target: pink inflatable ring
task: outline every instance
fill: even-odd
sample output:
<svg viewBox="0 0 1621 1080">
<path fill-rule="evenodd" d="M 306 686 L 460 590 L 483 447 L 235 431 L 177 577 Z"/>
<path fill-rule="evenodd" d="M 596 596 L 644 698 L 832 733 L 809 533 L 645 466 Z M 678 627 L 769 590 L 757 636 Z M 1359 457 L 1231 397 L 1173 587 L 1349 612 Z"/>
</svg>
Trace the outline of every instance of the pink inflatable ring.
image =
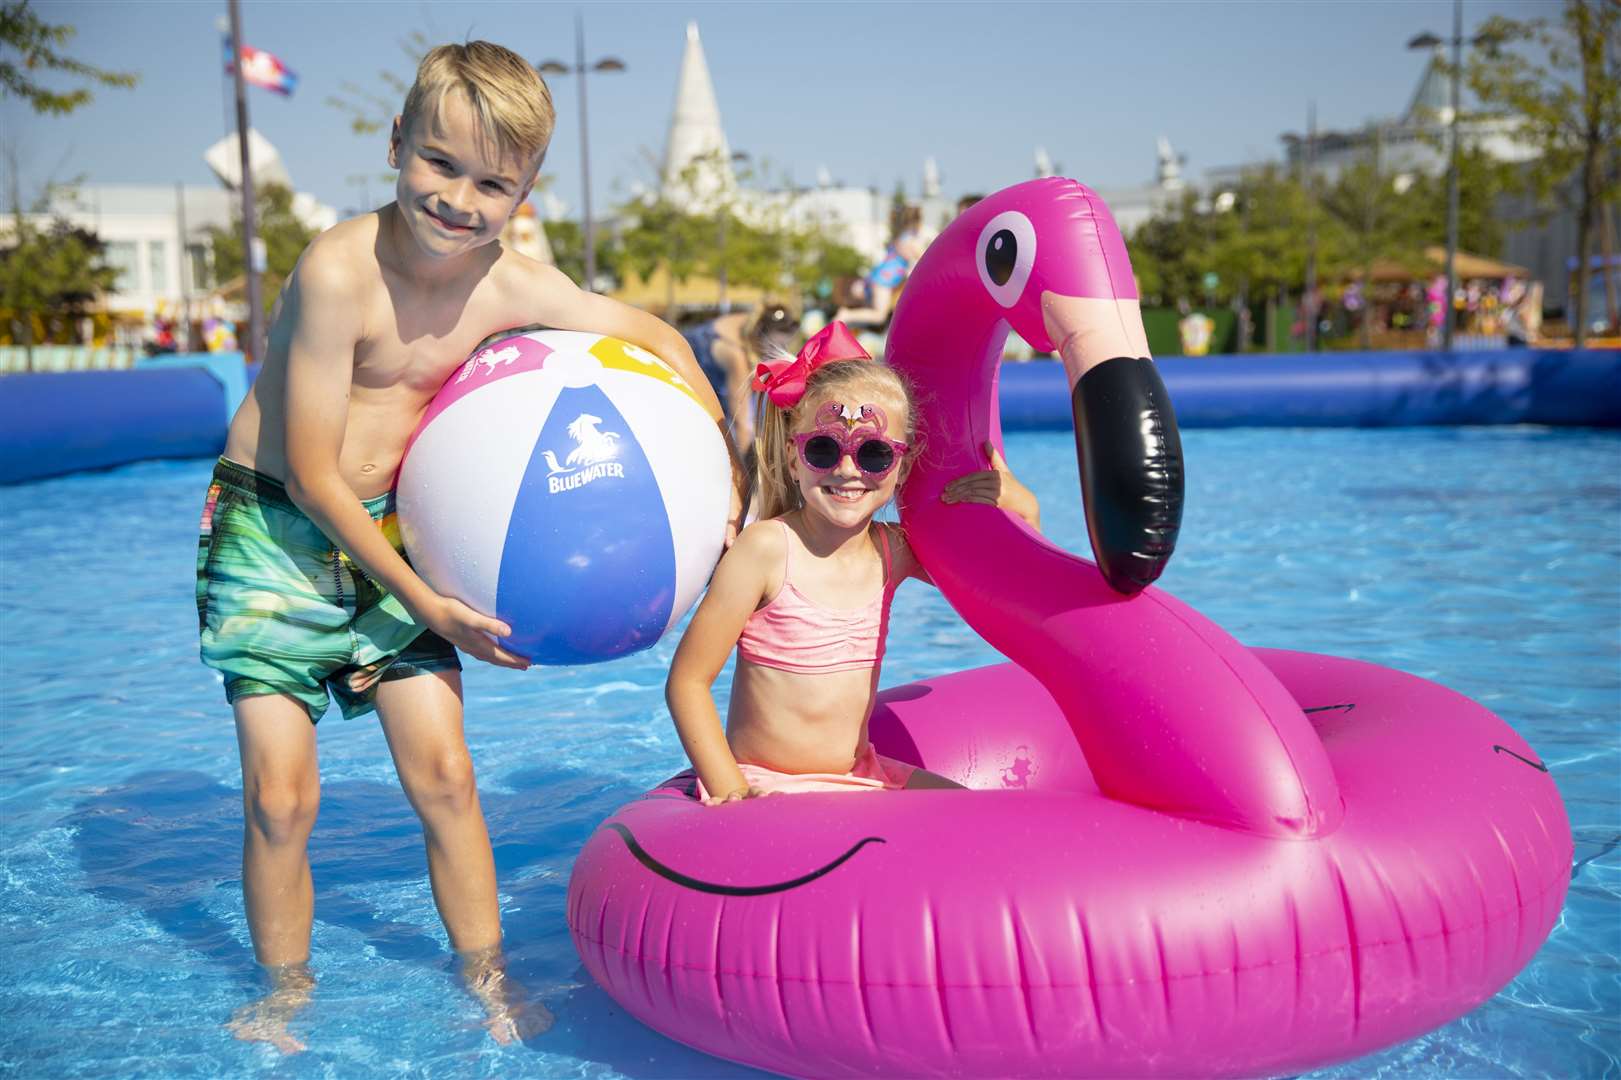
<svg viewBox="0 0 1621 1080">
<path fill-rule="evenodd" d="M 1147 356 L 1126 249 L 1101 199 L 1077 182 L 1049 178 L 1013 187 L 970 208 L 937 239 L 915 268 L 891 331 L 887 357 L 920 385 L 925 452 L 903 489 L 902 518 L 931 576 L 968 623 L 1013 661 L 885 691 L 869 727 L 878 750 L 964 782 L 971 791 L 794 795 L 711 809 L 697 804 L 685 773 L 620 809 L 585 842 L 569 886 L 568 923 L 587 970 L 629 1013 L 672 1038 L 718 1056 L 795 1076 L 1259 1075 L 1293 1072 L 1361 1055 L 1457 1018 L 1494 994 L 1529 960 L 1559 917 L 1573 849 L 1562 800 L 1536 753 L 1486 708 L 1429 681 L 1357 661 L 1245 647 L 1150 582 L 1174 546 L 1181 487 L 1174 419 Z M 995 383 L 1002 342 L 1011 326 L 1035 346 L 1059 350 L 1072 378 L 1090 534 L 1103 572 L 989 507 L 943 505 L 936 497 L 947 479 L 977 466 L 985 439 L 999 440 Z M 1095 440 L 1124 427 L 1127 451 Z M 1110 400 L 1129 416 L 1106 418 Z"/>
</svg>

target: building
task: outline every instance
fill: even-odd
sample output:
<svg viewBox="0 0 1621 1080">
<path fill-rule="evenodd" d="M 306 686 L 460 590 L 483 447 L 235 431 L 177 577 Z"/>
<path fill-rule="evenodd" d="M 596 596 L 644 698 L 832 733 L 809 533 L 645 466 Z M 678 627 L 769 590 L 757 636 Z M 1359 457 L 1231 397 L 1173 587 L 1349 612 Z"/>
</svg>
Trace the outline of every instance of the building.
<svg viewBox="0 0 1621 1080">
<path fill-rule="evenodd" d="M 118 273 L 113 288 L 103 299 L 102 309 L 112 316 L 120 337 L 139 337 L 156 316 L 177 317 L 184 306 L 194 322 L 206 314 L 237 316 L 230 303 L 210 293 L 216 287 L 209 229 L 232 229 L 238 198 L 235 187 L 239 171 L 235 135 L 212 146 L 203 156 L 221 179 L 222 187 L 183 185 L 86 184 L 54 191 L 44 214 L 27 215 L 35 226 L 46 227 L 57 218 L 94 232 L 106 245 L 105 260 Z M 274 148 L 255 131 L 250 131 L 249 148 L 256 182 L 290 182 Z M 320 231 L 337 222 L 337 212 L 300 192 L 294 196 L 293 210 L 307 226 Z"/>
<path fill-rule="evenodd" d="M 1377 159 L 1381 171 L 1391 174 L 1393 187 L 1403 191 L 1416 175 L 1440 175 L 1449 164 L 1449 126 L 1452 121 L 1451 88 L 1444 51 L 1438 47 L 1417 83 L 1404 111 L 1397 116 L 1377 119 L 1360 128 L 1344 131 L 1290 132 L 1280 135 L 1287 167 L 1304 168 L 1309 163 L 1317 174 L 1330 180 L 1355 163 Z M 1501 252 L 1477 252 L 1527 267 L 1532 278 L 1544 283 L 1544 305 L 1549 311 L 1565 310 L 1570 290 L 1569 263 L 1576 249 L 1575 213 L 1563 208 L 1544 217 L 1530 195 L 1515 193 L 1504 196 L 1498 204 L 1497 215 L 1510 224 Z M 1511 117 L 1485 111 L 1466 85 L 1461 85 L 1457 127 L 1460 146 L 1479 148 L 1499 161 L 1512 164 L 1530 161 L 1536 156 L 1536 148 L 1518 136 L 1517 122 Z M 1257 165 L 1253 163 L 1212 169 L 1204 175 L 1208 186 L 1217 199 Z"/>
</svg>

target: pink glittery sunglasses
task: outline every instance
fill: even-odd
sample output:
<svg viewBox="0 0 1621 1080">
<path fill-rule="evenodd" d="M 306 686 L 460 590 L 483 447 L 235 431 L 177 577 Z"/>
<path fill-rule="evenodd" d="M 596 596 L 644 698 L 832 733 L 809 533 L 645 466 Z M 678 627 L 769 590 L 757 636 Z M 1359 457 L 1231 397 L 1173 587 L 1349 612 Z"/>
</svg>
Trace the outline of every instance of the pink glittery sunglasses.
<svg viewBox="0 0 1621 1080">
<path fill-rule="evenodd" d="M 894 469 L 907 449 L 907 443 L 886 438 L 887 420 L 882 409 L 873 404 L 862 404 L 855 418 L 847 417 L 842 402 L 827 402 L 819 409 L 816 416 L 818 426 L 812 431 L 793 436 L 801 462 L 809 469 L 820 474 L 834 471 L 845 456 L 850 457 L 861 472 L 875 480 L 881 480 Z M 855 431 L 860 426 L 876 427 L 876 431 Z"/>
</svg>

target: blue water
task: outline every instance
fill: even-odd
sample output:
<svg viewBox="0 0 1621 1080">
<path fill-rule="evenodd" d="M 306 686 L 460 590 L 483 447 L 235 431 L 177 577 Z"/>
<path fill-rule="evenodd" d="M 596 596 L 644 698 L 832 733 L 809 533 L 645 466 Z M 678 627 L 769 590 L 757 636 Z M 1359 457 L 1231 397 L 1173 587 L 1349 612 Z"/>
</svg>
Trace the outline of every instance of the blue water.
<svg viewBox="0 0 1621 1080">
<path fill-rule="evenodd" d="M 455 981 L 425 878 L 419 835 L 374 722 L 328 719 L 321 727 L 323 802 L 314 838 L 316 1001 L 293 1025 L 310 1050 L 294 1057 L 234 1041 L 221 1025 L 257 988 L 239 889 L 240 780 L 232 725 L 216 677 L 195 661 L 194 531 L 208 463 L 152 463 L 0 490 L 0 830 L 5 885 L 0 906 L 0 1075 L 25 1077 L 276 1076 L 739 1077 L 756 1074 L 683 1048 L 632 1021 L 584 976 L 563 923 L 570 859 L 598 820 L 683 763 L 660 693 L 674 641 L 610 666 L 522 673 L 469 669 L 467 727 L 496 851 L 512 968 L 559 1016 L 553 1031 L 515 1048 L 495 1046 Z M 1518 979 L 1477 1012 L 1433 1034 L 1315 1076 L 1613 1076 L 1621 1074 L 1621 448 L 1621 435 L 1529 429 L 1465 430 L 1188 432 L 1189 504 L 1180 548 L 1162 584 L 1250 643 L 1350 655 L 1434 678 L 1486 703 L 1521 731 L 1551 767 L 1575 825 L 1576 859 L 1567 909 L 1547 944 Z M 899 595 L 884 680 L 890 685 L 997 659 L 928 587 L 912 584 Z M 1008 457 L 1042 498 L 1048 532 L 1072 550 L 1086 550 L 1070 437 L 1032 434 L 1011 437 Z"/>
</svg>

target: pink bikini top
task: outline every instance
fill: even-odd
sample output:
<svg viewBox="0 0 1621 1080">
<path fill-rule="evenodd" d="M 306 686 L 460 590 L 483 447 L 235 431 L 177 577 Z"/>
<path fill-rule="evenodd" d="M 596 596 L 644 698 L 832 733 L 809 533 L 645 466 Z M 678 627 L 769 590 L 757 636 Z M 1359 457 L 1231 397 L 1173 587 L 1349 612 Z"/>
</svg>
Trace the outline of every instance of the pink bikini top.
<svg viewBox="0 0 1621 1080">
<path fill-rule="evenodd" d="M 891 599 L 898 583 L 891 580 L 890 542 L 887 529 L 880 524 L 878 534 L 885 584 L 867 605 L 854 609 L 829 608 L 810 601 L 791 583 L 793 536 L 786 535 L 783 583 L 774 598 L 750 615 L 738 640 L 738 655 L 756 665 L 793 673 L 816 674 L 876 667 L 882 658 Z"/>
</svg>

